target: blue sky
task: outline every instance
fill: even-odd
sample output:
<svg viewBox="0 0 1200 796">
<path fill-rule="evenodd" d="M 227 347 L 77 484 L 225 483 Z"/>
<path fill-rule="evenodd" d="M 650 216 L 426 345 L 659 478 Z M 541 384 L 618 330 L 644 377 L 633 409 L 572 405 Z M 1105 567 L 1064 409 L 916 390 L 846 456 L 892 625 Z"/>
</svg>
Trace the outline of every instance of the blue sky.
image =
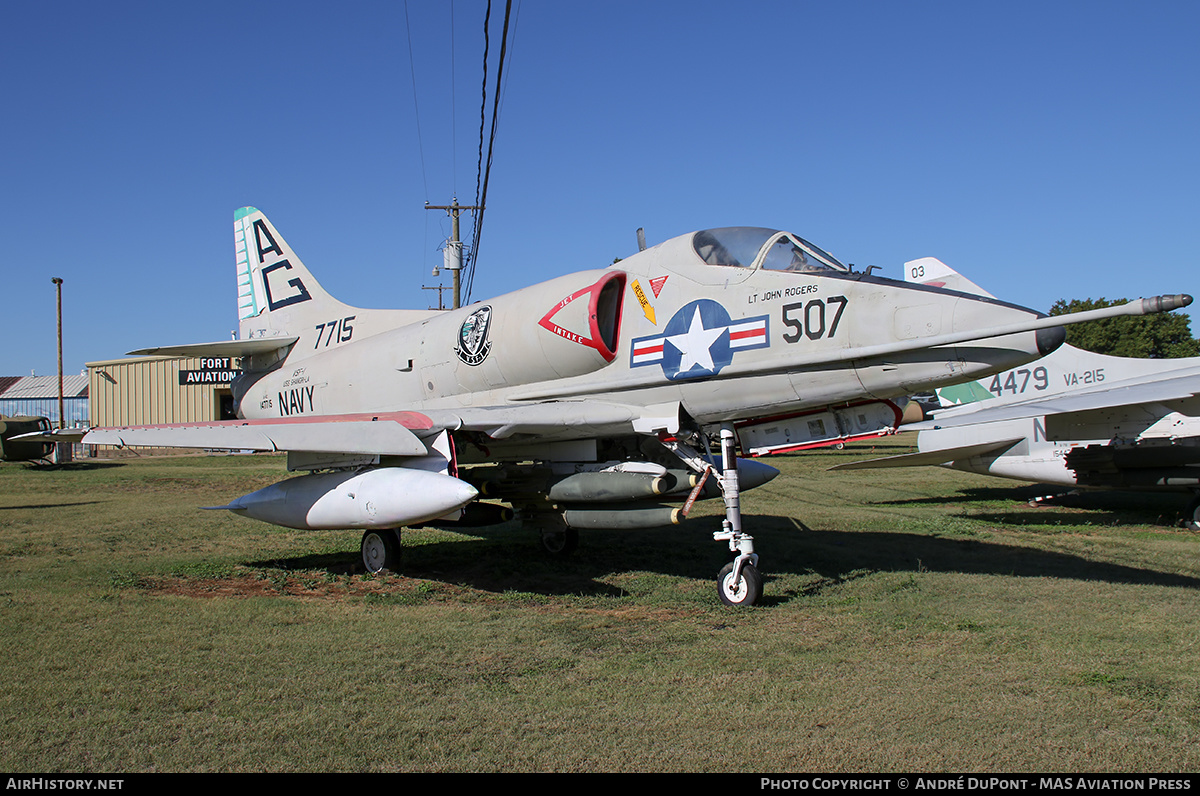
<svg viewBox="0 0 1200 796">
<path fill-rule="evenodd" d="M 520 0 L 510 47 L 473 300 L 634 253 L 638 226 L 652 243 L 700 228 L 743 224 L 790 229 L 848 261 L 899 278 L 905 260 L 935 255 L 998 296 L 1045 311 L 1057 298 L 1122 297 L 1200 291 L 1196 278 L 1200 222 L 1200 2 L 660 2 Z M 473 203 L 478 155 L 485 0 L 408 0 L 388 2 L 8 2 L 0 4 L 0 254 L 9 342 L 0 348 L 0 375 L 51 374 L 56 370 L 53 275 L 64 278 L 65 370 L 144 346 L 226 339 L 237 324 L 232 214 L 246 204 L 262 209 L 331 294 L 356 307 L 429 307 L 449 219 L 423 204 Z M 503 2 L 493 10 L 492 59 L 498 54 Z"/>
</svg>

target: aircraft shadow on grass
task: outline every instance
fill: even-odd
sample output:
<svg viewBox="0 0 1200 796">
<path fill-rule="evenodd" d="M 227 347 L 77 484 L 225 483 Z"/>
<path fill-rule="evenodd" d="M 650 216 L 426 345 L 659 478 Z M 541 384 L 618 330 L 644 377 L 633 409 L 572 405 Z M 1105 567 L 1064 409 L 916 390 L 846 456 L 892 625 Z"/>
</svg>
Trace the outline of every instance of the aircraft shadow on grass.
<svg viewBox="0 0 1200 796">
<path fill-rule="evenodd" d="M 42 472 L 55 472 L 59 471 L 74 472 L 85 472 L 124 467 L 125 463 L 110 461 L 76 461 L 61 463 L 48 463 L 35 461 L 26 463 L 27 469 Z"/>
<path fill-rule="evenodd" d="M 1031 484 L 1017 487 L 978 487 L 958 490 L 955 494 L 917 498 L 907 498 L 888 501 L 878 501 L 878 505 L 970 505 L 985 501 L 999 501 L 1018 503 L 1047 499 L 1047 506 L 1063 506 L 1095 510 L 1099 509 L 1144 515 L 1151 511 L 1158 512 L 1160 507 L 1173 507 L 1178 511 L 1186 501 L 1186 492 L 1146 491 L 1142 492 L 1107 490 L 1079 490 L 1058 485 Z"/>
<path fill-rule="evenodd" d="M 1178 492 L 1131 492 L 1104 490 L 1089 491 L 1067 490 L 1060 486 L 1032 485 L 1016 488 L 978 488 L 961 490 L 954 495 L 881 501 L 873 505 L 914 506 L 925 505 L 948 506 L 974 506 L 987 501 L 1028 505 L 1028 511 L 1007 510 L 993 513 L 971 513 L 971 518 L 1007 526 L 1068 525 L 1117 526 L 1134 524 L 1161 527 L 1177 527 L 1184 516 L 1185 494 Z M 1055 509 L 1080 509 L 1088 514 L 1060 513 Z"/>
<path fill-rule="evenodd" d="M 73 501 L 75 502 L 52 503 L 28 504 L 8 506 L 0 506 L 0 511 L 25 510 L 55 509 L 67 507 L 94 505 L 101 503 L 103 501 Z"/>
<path fill-rule="evenodd" d="M 431 580 L 497 593 L 509 591 L 548 595 L 628 596 L 625 590 L 602 580 L 613 573 L 646 571 L 667 576 L 703 580 L 719 560 L 711 549 L 695 543 L 720 526 L 720 517 L 702 517 L 681 526 L 640 532 L 594 531 L 584 535 L 579 549 L 567 557 L 553 558 L 542 551 L 536 539 L 513 524 L 476 529 L 468 540 L 414 543 L 417 532 L 406 532 L 400 575 Z M 1092 560 L 1067 553 L 968 538 L 952 538 L 901 532 L 861 532 L 807 529 L 787 516 L 753 515 L 756 537 L 770 543 L 777 552 L 771 570 L 764 573 L 768 587 L 761 604 L 779 604 L 797 595 L 774 593 L 768 585 L 781 574 L 817 574 L 821 579 L 801 591 L 810 595 L 835 584 L 876 572 L 950 572 L 1025 577 L 1047 577 L 1114 583 L 1172 586 L 1200 589 L 1198 577 Z M 325 570 L 332 574 L 362 573 L 362 562 L 353 551 L 253 562 L 251 566 L 304 570 Z"/>
</svg>

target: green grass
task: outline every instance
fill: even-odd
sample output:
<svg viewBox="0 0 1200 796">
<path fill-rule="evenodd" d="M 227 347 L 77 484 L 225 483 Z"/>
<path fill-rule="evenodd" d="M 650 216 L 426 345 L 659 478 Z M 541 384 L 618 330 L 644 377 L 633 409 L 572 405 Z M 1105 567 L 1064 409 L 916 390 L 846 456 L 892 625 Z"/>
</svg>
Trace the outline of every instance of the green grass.
<svg viewBox="0 0 1200 796">
<path fill-rule="evenodd" d="M 754 534 L 767 584 L 759 607 L 732 611 L 718 604 L 714 580 L 726 553 L 710 536 L 719 525 L 720 504 L 709 500 L 680 527 L 639 533 L 593 532 L 568 560 L 547 559 L 533 534 L 512 523 L 467 534 L 430 529 L 405 532 L 403 575 L 366 575 L 358 564 L 358 533 L 289 531 L 198 507 L 217 505 L 286 475 L 280 458 L 192 456 L 82 463 L 59 470 L 0 465 L 1 769 L 53 771 L 1185 771 L 1200 767 L 1200 536 L 1174 525 L 1187 498 L 1180 495 L 1092 495 L 1034 508 L 1026 502 L 1046 490 L 933 468 L 829 473 L 831 464 L 906 450 L 900 437 L 878 444 L 776 459 L 783 476 L 743 496 L 746 529 Z"/>
</svg>

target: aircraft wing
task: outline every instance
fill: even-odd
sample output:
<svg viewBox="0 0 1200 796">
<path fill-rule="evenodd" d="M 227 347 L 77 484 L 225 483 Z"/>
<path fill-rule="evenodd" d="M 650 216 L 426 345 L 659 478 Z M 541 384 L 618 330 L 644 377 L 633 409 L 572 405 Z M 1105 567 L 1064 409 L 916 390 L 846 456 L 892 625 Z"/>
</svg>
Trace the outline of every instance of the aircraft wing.
<svg viewBox="0 0 1200 796">
<path fill-rule="evenodd" d="M 444 430 L 478 431 L 493 439 L 505 439 L 517 435 L 552 437 L 565 434 L 576 437 L 622 430 L 678 430 L 679 409 L 675 404 L 646 408 L 593 401 L 560 401 L 495 407 L 460 407 L 422 412 L 396 412 L 344 415 L 327 415 L 90 429 L 81 441 L 86 444 L 145 447 L 168 447 L 279 452 L 290 451 L 401 456 L 425 456 L 428 451 L 424 441 Z"/>
<path fill-rule="evenodd" d="M 99 428 L 90 430 L 83 438 L 83 444 L 146 447 L 169 447 L 269 451 L 297 451 L 408 456 L 421 456 L 427 453 L 426 446 L 414 432 L 430 430 L 429 418 L 417 413 L 397 412 L 371 415 L 318 416 L 279 419 L 214 421 L 205 423 Z"/>
<path fill-rule="evenodd" d="M 239 357 L 265 353 L 290 346 L 298 340 L 298 336 L 278 336 L 241 340 L 232 340 L 202 343 L 151 347 L 128 352 L 129 356 L 207 357 Z"/>
<path fill-rule="evenodd" d="M 847 470 L 936 465 L 991 454 L 999 455 L 1024 439 L 1016 438 L 931 451 L 912 453 L 836 465 L 829 470 Z"/>
<path fill-rule="evenodd" d="M 83 436 L 87 433 L 87 429 L 81 428 L 65 428 L 63 429 L 54 429 L 47 431 L 37 431 L 16 435 L 10 438 L 15 441 L 51 443 L 66 443 L 73 444 L 81 442 Z"/>
<path fill-rule="evenodd" d="M 932 419 L 908 425 L 904 429 L 918 431 L 958 427 L 967 425 L 1020 419 L 1114 407 L 1187 399 L 1200 394 L 1200 373 L 1193 372 L 1149 381 L 1132 379 L 1112 384 L 1101 384 L 1082 390 L 990 407 L 985 402 L 942 410 Z"/>
<path fill-rule="evenodd" d="M 561 400 L 532 402 L 505 406 L 483 407 L 460 407 L 426 412 L 438 428 L 479 431 L 494 439 L 506 439 L 516 435 L 532 435 L 540 437 L 568 436 L 575 438 L 592 434 L 643 432 L 649 433 L 657 429 L 678 431 L 681 408 L 678 403 L 646 407 L 590 400 Z"/>
</svg>

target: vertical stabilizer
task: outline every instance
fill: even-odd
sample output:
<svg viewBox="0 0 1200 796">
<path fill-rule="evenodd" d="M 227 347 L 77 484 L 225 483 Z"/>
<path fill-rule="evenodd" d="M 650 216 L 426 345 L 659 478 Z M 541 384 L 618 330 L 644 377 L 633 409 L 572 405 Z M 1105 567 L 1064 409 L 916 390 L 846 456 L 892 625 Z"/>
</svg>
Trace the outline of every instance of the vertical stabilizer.
<svg viewBox="0 0 1200 796">
<path fill-rule="evenodd" d="M 904 263 L 905 277 L 906 281 L 993 298 L 994 296 L 936 258 L 926 257 Z"/>
<path fill-rule="evenodd" d="M 234 229 L 238 290 L 239 337 L 247 339 L 301 334 L 314 324 L 351 314 L 356 311 L 331 297 L 322 287 L 262 212 L 252 207 L 244 207 L 235 213 Z"/>
</svg>

